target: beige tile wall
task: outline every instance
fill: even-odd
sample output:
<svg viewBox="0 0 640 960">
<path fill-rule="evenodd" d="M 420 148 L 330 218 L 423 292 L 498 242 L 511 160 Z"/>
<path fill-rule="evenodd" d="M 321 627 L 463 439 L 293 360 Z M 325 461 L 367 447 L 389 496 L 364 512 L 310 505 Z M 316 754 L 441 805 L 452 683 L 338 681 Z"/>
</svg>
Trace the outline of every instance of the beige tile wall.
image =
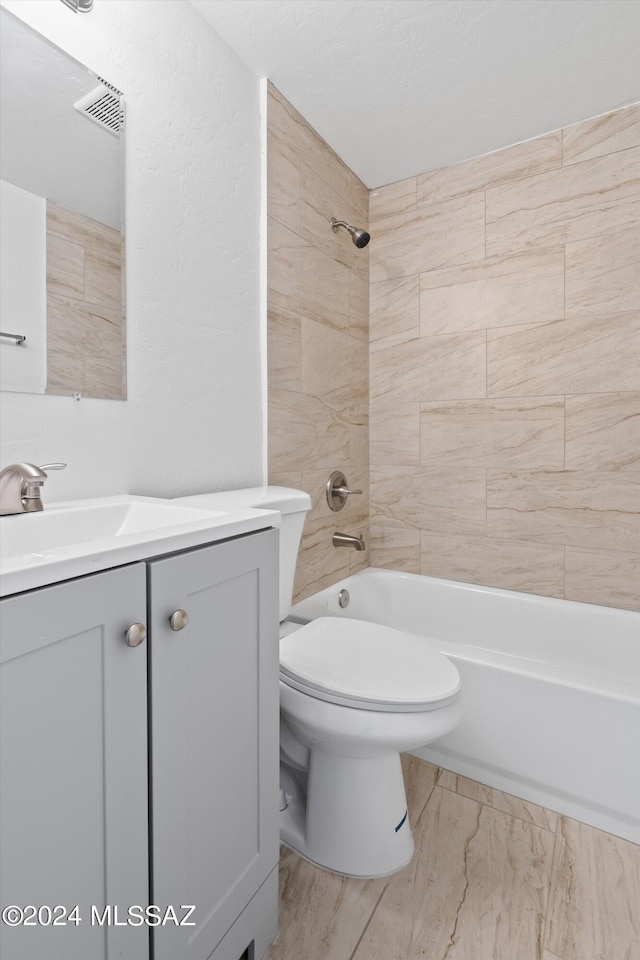
<svg viewBox="0 0 640 960">
<path fill-rule="evenodd" d="M 345 231 L 334 234 L 328 221 L 333 217 L 368 228 L 368 190 L 275 88 L 270 86 L 268 100 L 268 334 L 269 482 L 304 489 L 312 495 L 313 507 L 307 519 L 297 571 L 295 594 L 298 600 L 368 564 L 368 553 L 332 547 L 333 532 L 363 534 L 369 544 L 368 355 L 368 313 L 369 285 L 368 248 L 358 251 Z M 330 512 L 324 494 L 326 480 L 335 468 L 344 471 L 352 488 L 363 488 L 364 495 L 351 498 L 341 513 Z"/>
<path fill-rule="evenodd" d="M 548 595 L 640 609 L 640 106 L 636 105 L 494 153 L 373 191 L 370 198 L 371 564 Z"/>
<path fill-rule="evenodd" d="M 47 393 L 62 395 L 80 392 L 86 397 L 116 399 L 126 399 L 126 336 L 123 303 L 123 251 L 120 232 L 53 202 L 47 201 Z"/>
</svg>

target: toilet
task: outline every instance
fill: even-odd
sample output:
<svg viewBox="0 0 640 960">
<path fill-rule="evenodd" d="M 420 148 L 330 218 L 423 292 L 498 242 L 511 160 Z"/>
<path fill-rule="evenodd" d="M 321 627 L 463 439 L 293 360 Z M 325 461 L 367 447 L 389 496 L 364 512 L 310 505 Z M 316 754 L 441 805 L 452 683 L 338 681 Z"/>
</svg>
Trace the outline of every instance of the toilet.
<svg viewBox="0 0 640 960">
<path fill-rule="evenodd" d="M 180 498 L 216 509 L 251 508 L 278 510 L 281 514 L 280 543 L 280 696 L 281 716 L 280 829 L 282 842 L 310 861 L 328 870 L 354 877 L 369 878 L 395 873 L 410 861 L 414 850 L 399 753 L 417 749 L 452 731 L 461 718 L 460 677 L 453 663 L 425 638 L 368 622 L 342 617 L 322 617 L 303 625 L 289 621 L 297 555 L 306 515 L 312 505 L 309 495 L 295 489 L 271 486 Z"/>
</svg>

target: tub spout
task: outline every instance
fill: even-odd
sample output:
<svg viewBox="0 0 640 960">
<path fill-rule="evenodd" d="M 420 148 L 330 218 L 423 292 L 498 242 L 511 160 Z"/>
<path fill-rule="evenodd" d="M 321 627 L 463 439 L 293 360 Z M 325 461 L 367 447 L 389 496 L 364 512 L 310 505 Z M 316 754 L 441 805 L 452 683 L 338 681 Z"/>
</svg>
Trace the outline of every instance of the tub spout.
<svg viewBox="0 0 640 960">
<path fill-rule="evenodd" d="M 359 551 L 365 551 L 365 542 L 362 535 L 358 536 L 349 535 L 336 532 L 333 536 L 332 540 L 334 547 L 352 547 Z"/>
</svg>

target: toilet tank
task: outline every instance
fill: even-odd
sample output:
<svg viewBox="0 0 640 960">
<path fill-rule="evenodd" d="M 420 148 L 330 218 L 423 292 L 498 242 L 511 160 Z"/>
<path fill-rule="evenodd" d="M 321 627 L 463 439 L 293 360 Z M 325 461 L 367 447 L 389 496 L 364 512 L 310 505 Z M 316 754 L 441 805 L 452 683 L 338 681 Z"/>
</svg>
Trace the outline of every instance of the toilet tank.
<svg viewBox="0 0 640 960">
<path fill-rule="evenodd" d="M 264 486 L 192 496 L 178 499 L 221 510 L 244 509 L 248 508 L 277 510 L 281 513 L 279 560 L 279 618 L 282 622 L 288 615 L 291 608 L 296 565 L 299 546 L 306 516 L 311 507 L 311 498 L 307 493 L 293 488 L 274 486 Z"/>
</svg>

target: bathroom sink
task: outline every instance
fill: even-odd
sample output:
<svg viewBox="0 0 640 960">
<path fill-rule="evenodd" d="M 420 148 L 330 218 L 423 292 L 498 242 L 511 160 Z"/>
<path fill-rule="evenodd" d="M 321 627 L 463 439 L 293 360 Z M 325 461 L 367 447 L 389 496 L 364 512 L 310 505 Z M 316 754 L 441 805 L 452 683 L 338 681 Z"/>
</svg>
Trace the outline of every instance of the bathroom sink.
<svg viewBox="0 0 640 960">
<path fill-rule="evenodd" d="M 116 496 L 47 505 L 42 512 L 0 517 L 0 596 L 41 586 L 126 563 L 207 543 L 271 526 L 279 520 L 279 514 L 272 511 L 247 509 L 221 510 L 186 505 L 170 500 L 130 496 Z"/>
</svg>

